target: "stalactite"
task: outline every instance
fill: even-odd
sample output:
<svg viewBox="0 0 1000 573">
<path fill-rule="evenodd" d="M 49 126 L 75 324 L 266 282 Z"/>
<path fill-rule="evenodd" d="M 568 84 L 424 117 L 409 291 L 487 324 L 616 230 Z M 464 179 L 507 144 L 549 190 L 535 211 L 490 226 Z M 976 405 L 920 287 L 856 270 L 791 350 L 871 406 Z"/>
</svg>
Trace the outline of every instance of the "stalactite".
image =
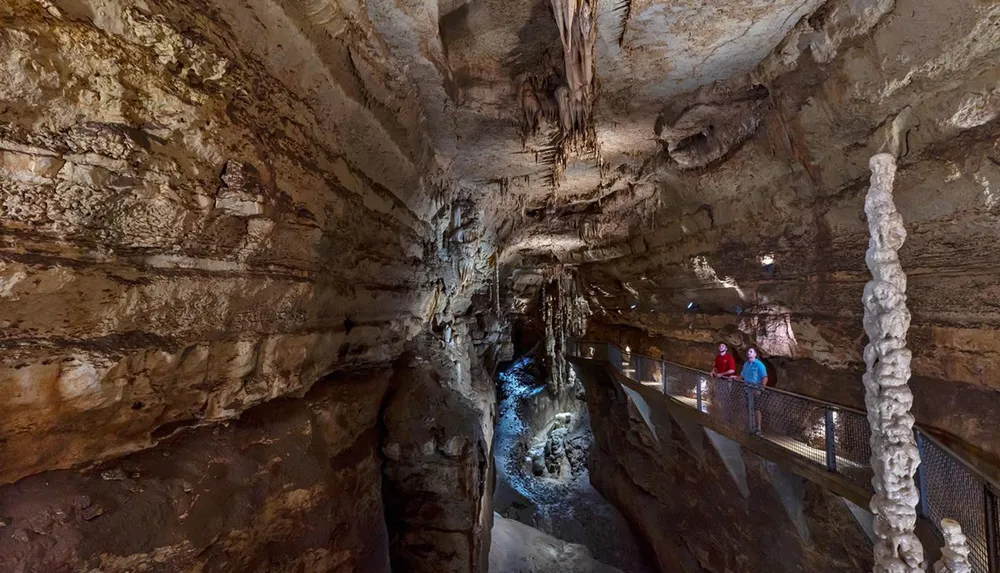
<svg viewBox="0 0 1000 573">
<path fill-rule="evenodd" d="M 584 336 L 590 311 L 587 301 L 579 292 L 577 279 L 569 270 L 558 269 L 542 290 L 542 306 L 545 329 L 545 346 L 547 361 L 553 383 L 553 389 L 559 393 L 573 386 L 573 380 L 570 374 L 571 370 L 564 360 L 564 352 L 570 339 Z"/>
<path fill-rule="evenodd" d="M 970 550 L 966 537 L 963 533 L 960 524 L 956 521 L 949 519 L 942 519 L 940 528 L 945 544 L 942 550 L 941 559 L 935 564 L 933 569 L 934 573 L 972 573 L 972 568 L 969 560 Z"/>
<path fill-rule="evenodd" d="M 863 352 L 867 368 L 863 378 L 871 437 L 874 496 L 870 504 L 875 517 L 875 573 L 912 573 L 925 571 L 923 548 L 915 533 L 919 493 L 913 477 L 920 460 L 913 432 L 914 416 L 910 413 L 913 397 L 907 383 L 910 376 L 911 353 L 906 346 L 906 335 L 911 317 L 906 306 L 906 277 L 900 264 L 897 252 L 907 238 L 903 223 L 893 201 L 892 192 L 896 166 L 894 156 L 879 153 L 870 159 L 871 181 L 865 204 L 871 237 L 865 260 L 874 278 L 864 288 L 864 327 L 870 341 Z"/>
<path fill-rule="evenodd" d="M 596 31 L 593 18 L 595 0 L 551 0 L 554 15 L 563 45 L 565 85 L 558 88 L 555 93 L 559 111 L 560 123 L 566 135 L 586 134 L 589 126 L 592 106 L 593 77 L 594 71 L 593 56 L 596 39 Z"/>
</svg>

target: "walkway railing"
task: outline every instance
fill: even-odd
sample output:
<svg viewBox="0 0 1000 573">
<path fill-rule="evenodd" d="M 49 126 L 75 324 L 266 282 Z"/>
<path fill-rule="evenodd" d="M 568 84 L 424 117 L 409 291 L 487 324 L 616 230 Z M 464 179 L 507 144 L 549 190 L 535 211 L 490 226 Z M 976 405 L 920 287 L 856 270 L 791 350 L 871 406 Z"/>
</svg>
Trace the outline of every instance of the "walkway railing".
<svg viewBox="0 0 1000 573">
<path fill-rule="evenodd" d="M 738 431 L 754 435 L 822 467 L 855 485 L 870 490 L 873 474 L 871 467 L 870 428 L 865 412 L 773 388 L 757 386 L 733 379 L 713 377 L 708 373 L 670 362 L 623 351 L 610 343 L 572 342 L 568 354 L 582 358 L 607 361 L 623 375 L 645 386 L 654 387 L 668 396 Z M 937 528 L 944 517 L 960 522 L 971 551 L 969 558 L 976 573 L 1000 573 L 1000 513 L 997 501 L 1000 487 L 943 445 L 918 428 L 915 432 L 921 457 L 917 480 L 921 496 L 918 512 Z"/>
</svg>

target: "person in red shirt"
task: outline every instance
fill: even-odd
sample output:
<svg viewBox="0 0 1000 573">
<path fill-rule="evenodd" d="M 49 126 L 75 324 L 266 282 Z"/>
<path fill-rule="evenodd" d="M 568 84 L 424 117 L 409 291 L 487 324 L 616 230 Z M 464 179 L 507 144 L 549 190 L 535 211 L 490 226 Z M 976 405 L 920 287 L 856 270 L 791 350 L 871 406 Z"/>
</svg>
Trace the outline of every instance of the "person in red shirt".
<svg viewBox="0 0 1000 573">
<path fill-rule="evenodd" d="M 718 349 L 718 354 L 715 358 L 715 365 L 711 372 L 712 376 L 734 376 L 736 368 L 735 360 L 732 354 L 728 350 L 726 343 L 720 343 Z"/>
</svg>

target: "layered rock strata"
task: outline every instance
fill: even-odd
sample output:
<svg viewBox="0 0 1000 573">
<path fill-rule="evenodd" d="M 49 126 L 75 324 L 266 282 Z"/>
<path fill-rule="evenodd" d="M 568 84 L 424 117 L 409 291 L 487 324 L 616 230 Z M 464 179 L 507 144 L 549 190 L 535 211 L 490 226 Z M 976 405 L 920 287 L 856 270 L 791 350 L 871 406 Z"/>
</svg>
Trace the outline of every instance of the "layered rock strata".
<svg viewBox="0 0 1000 573">
<path fill-rule="evenodd" d="M 133 2 L 14 0 L 0 4 L 0 271 L 0 512 L 3 571 L 320 571 L 384 571 L 393 568 L 482 571 L 488 554 L 492 389 L 480 364 L 497 363 L 500 330 L 490 289 L 497 260 L 488 218 L 450 178 L 433 149 L 412 82 L 379 34 L 369 12 L 351 3 Z M 446 387 L 433 394 L 442 420 L 460 405 L 467 409 L 463 423 L 448 427 L 446 442 L 408 443 L 411 425 L 432 429 L 417 412 L 384 396 L 419 395 L 435 375 Z M 372 369 L 391 374 L 318 404 L 326 379 L 361 380 Z M 405 351 L 432 361 L 434 373 L 390 369 Z M 421 498 L 443 474 L 464 476 Z M 427 521 L 426 512 L 450 508 L 447 518 Z M 468 312 L 477 293 L 485 302 L 481 312 Z"/>
<path fill-rule="evenodd" d="M 334 377 L 318 382 L 304 398 L 254 407 L 232 424 L 188 430 L 162 442 L 159 447 L 109 462 L 82 473 L 65 470 L 49 471 L 0 488 L 0 570 L 13 573 L 52 573 L 99 570 L 108 573 L 226 571 L 284 573 L 347 571 L 390 572 L 389 538 L 383 512 L 379 409 L 393 373 L 383 370 L 360 375 Z"/>
</svg>

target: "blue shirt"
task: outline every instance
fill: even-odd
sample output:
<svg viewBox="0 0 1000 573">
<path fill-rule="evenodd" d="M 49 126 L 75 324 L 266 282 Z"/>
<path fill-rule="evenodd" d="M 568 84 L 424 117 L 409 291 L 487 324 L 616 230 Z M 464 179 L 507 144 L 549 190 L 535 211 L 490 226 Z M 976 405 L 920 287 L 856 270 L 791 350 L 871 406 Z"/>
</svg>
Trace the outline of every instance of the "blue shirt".
<svg viewBox="0 0 1000 573">
<path fill-rule="evenodd" d="M 745 381 L 751 384 L 760 385 L 765 377 L 767 377 L 767 373 L 765 365 L 758 359 L 746 362 L 742 368 L 741 375 Z"/>
</svg>

